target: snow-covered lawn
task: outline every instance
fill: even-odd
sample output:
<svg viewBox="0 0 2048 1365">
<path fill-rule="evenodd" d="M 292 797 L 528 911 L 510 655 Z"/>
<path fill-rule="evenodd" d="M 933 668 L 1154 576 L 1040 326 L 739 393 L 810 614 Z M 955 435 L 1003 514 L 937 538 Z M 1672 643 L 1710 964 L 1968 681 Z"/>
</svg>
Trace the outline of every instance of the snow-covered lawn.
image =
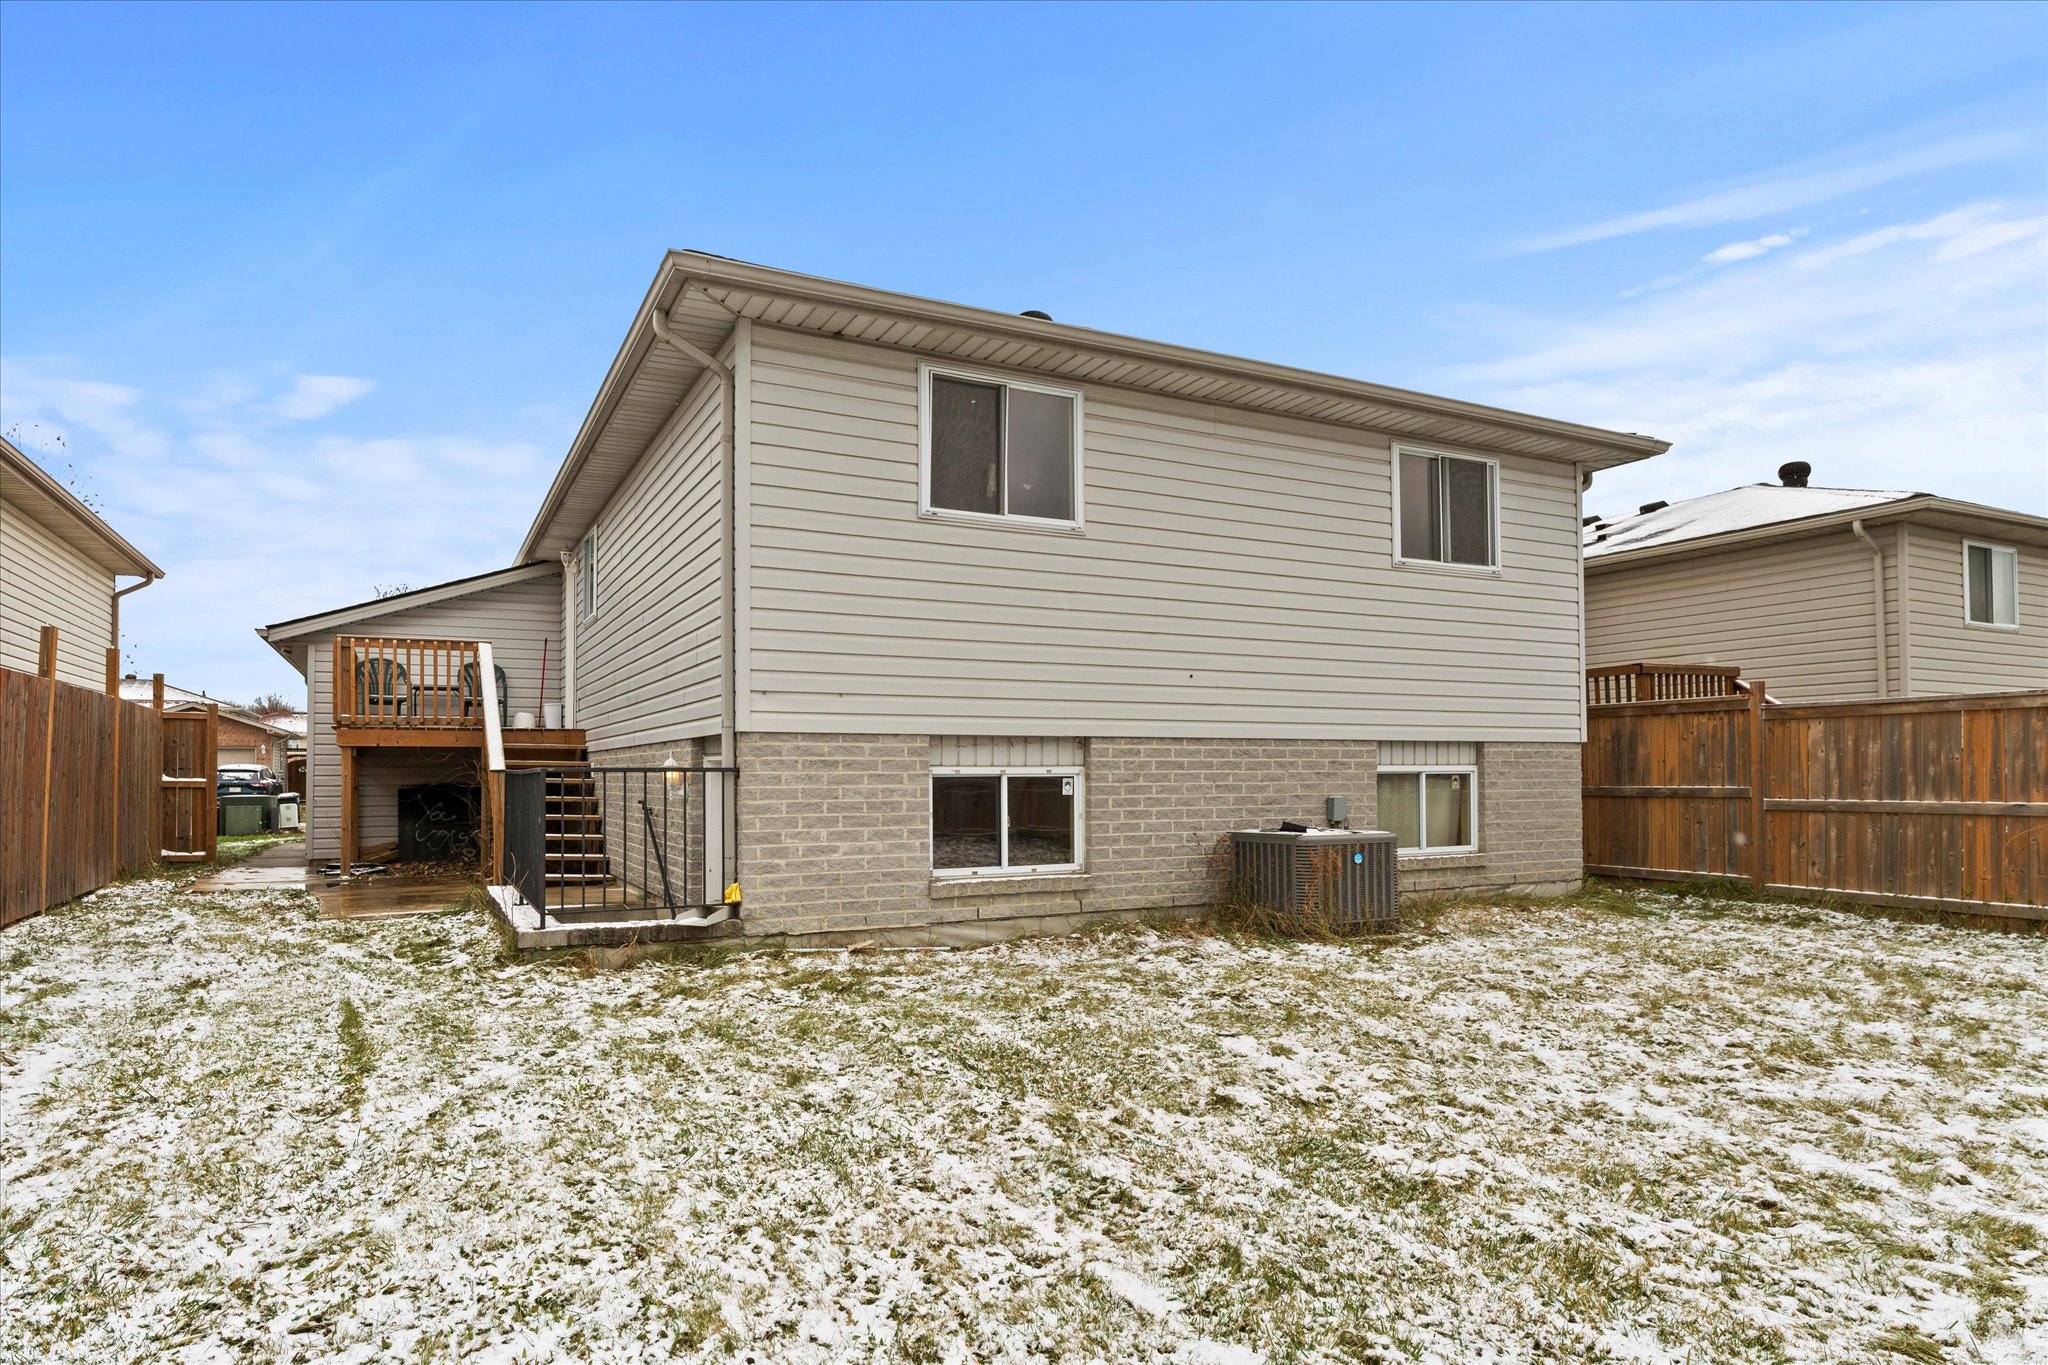
<svg viewBox="0 0 2048 1365">
<path fill-rule="evenodd" d="M 2044 1361 L 2048 1346 L 2048 941 L 1668 895 L 1596 896 L 1570 908 L 1463 910 L 1377 945 L 1318 946 L 1127 930 L 957 953 L 805 955 L 752 952 L 602 971 L 572 960 L 508 963 L 480 913 L 366 923 L 315 921 L 298 895 L 187 896 L 151 882 L 108 891 L 0 936 L 5 1193 L 0 1355 L 19 1360 L 615 1360 L 1690 1361 Z"/>
</svg>

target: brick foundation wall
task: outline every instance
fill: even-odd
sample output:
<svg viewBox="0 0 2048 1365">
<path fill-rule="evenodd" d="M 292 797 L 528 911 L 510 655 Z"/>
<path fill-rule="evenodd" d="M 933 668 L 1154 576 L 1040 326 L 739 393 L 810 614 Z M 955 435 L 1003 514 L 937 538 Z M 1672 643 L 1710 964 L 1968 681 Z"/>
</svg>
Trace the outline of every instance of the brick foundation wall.
<svg viewBox="0 0 2048 1365">
<path fill-rule="evenodd" d="M 1555 893 L 1577 889 L 1583 874 L 1580 746 L 1576 744 L 1494 743 L 1479 746 L 1479 852 L 1442 858 L 1403 857 L 1400 876 L 1404 896 L 1509 890 Z"/>
<path fill-rule="evenodd" d="M 937 881 L 930 876 L 929 780 L 932 746 L 927 736 L 746 734 L 739 736 L 741 876 L 748 932 L 806 934 L 950 927 L 959 935 L 979 924 L 1028 924 L 1145 910 L 1202 907 L 1212 898 L 1206 860 L 1217 836 L 1232 828 L 1269 827 L 1283 818 L 1320 822 L 1327 795 L 1348 797 L 1354 827 L 1371 827 L 1376 814 L 1377 746 L 1371 741 L 1142 739 L 1087 740 L 1084 768 L 1086 870 L 1079 874 L 1004 881 Z M 1403 860 L 1403 890 L 1415 894 L 1504 888 L 1567 889 L 1580 880 L 1578 745 L 1494 744 L 1480 747 L 1480 852 L 1458 858 Z"/>
</svg>

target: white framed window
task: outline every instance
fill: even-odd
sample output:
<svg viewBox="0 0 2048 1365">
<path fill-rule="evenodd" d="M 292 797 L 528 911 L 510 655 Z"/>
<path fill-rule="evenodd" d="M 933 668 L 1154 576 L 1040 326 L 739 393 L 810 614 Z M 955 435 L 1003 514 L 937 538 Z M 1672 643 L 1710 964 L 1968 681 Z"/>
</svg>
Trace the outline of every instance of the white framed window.
<svg viewBox="0 0 2048 1365">
<path fill-rule="evenodd" d="M 1476 766 L 1445 767 L 1380 767 L 1378 774 L 1377 820 L 1381 828 L 1397 834 L 1397 848 L 1404 853 L 1452 853 L 1477 851 Z"/>
<path fill-rule="evenodd" d="M 1499 565 L 1499 465 L 1495 460 L 1396 444 L 1393 449 L 1393 490 L 1396 562 L 1498 572 Z"/>
<path fill-rule="evenodd" d="M 598 532 L 594 527 L 584 536 L 578 563 L 578 621 L 588 621 L 597 614 L 598 560 L 599 543 Z"/>
<path fill-rule="evenodd" d="M 1965 620 L 1972 624 L 2004 628 L 2017 628 L 2017 552 L 2014 548 L 1965 540 L 1963 544 Z"/>
<path fill-rule="evenodd" d="M 1001 768 L 934 768 L 931 773 L 931 866 L 935 877 L 966 877 L 1079 871 L 1082 864 L 1083 777 L 1079 768 Z"/>
<path fill-rule="evenodd" d="M 920 514 L 931 517 L 988 520 L 1053 529 L 1079 529 L 1082 524 L 1082 393 L 988 374 L 924 364 L 920 366 Z"/>
</svg>

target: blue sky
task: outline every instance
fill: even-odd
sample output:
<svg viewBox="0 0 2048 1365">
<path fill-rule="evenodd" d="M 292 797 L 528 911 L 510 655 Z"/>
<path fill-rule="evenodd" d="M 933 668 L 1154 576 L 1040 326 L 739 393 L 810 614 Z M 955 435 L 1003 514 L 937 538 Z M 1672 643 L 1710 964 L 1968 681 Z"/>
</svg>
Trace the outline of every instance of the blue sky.
<svg viewBox="0 0 2048 1365">
<path fill-rule="evenodd" d="M 1534 410 L 1672 439 L 1672 455 L 1599 478 L 1587 506 L 1609 512 L 1767 478 L 1784 459 L 1809 459 L 1821 484 L 1918 489 L 2048 513 L 2048 21 L 2041 6 L 763 7 L 0 6 L 0 426 L 103 504 L 110 519 L 170 572 L 123 613 L 132 662 L 223 696 L 299 682 L 250 632 L 259 623 L 507 564 L 665 248 L 695 247 L 787 268 Z"/>
</svg>

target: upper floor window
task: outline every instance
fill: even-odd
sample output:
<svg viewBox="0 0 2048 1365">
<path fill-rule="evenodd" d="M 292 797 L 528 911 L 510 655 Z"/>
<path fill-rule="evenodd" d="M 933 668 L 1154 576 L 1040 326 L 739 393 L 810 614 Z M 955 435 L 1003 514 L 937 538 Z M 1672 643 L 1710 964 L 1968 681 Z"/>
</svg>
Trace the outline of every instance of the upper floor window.
<svg viewBox="0 0 2048 1365">
<path fill-rule="evenodd" d="M 1498 567 L 1498 465 L 1493 461 L 1398 447 L 1394 447 L 1398 561 L 1489 568 Z"/>
<path fill-rule="evenodd" d="M 923 367 L 923 513 L 1000 517 L 1072 527 L 1080 525 L 1081 396 L 1078 392 L 972 374 Z"/>
<path fill-rule="evenodd" d="M 2014 548 L 1964 541 L 1966 619 L 1971 623 L 2004 627 L 2017 627 L 2017 552 Z"/>
<path fill-rule="evenodd" d="M 598 531 L 593 527 L 584 538 L 579 559 L 578 584 L 578 620 L 589 620 L 595 616 L 597 608 Z"/>
</svg>

